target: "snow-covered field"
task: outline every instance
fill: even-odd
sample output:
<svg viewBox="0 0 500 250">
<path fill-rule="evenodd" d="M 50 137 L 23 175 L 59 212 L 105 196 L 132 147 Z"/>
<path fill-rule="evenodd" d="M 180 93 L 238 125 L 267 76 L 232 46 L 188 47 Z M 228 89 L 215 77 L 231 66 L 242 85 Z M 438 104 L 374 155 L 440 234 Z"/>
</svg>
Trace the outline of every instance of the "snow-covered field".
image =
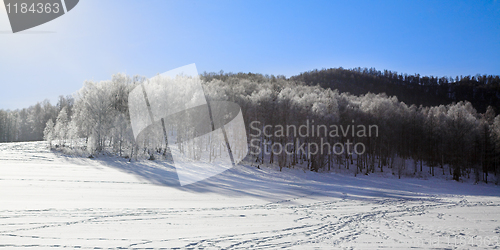
<svg viewBox="0 0 500 250">
<path fill-rule="evenodd" d="M 439 179 L 396 178 L 388 177 L 306 172 L 294 169 L 285 169 L 281 172 L 271 168 L 258 169 L 250 166 L 238 166 L 210 179 L 183 187 L 179 185 L 174 168 L 159 162 L 144 161 L 128 163 L 125 159 L 102 157 L 95 159 L 70 157 L 48 151 L 44 142 L 0 144 L 0 248 L 24 248 L 29 247 L 103 249 L 112 248 L 141 248 L 266 249 L 270 248 L 319 249 L 345 248 L 364 249 L 387 248 L 401 249 L 406 248 L 429 249 L 500 248 L 500 188 L 494 185 L 461 183 Z"/>
</svg>

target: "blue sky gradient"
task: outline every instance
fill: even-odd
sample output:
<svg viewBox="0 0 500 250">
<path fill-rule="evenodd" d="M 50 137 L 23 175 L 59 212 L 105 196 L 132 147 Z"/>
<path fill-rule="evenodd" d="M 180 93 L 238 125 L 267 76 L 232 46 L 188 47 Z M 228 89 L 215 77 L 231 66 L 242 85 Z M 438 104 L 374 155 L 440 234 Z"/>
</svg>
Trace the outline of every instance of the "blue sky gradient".
<svg viewBox="0 0 500 250">
<path fill-rule="evenodd" d="M 402 73 L 441 76 L 487 74 L 500 75 L 500 1 L 261 1 L 220 1 L 114 0 L 80 0 L 79 4 L 67 14 L 53 21 L 23 32 L 12 35 L 3 3 L 0 9 L 0 109 L 13 109 L 26 107 L 48 98 L 54 105 L 58 96 L 73 94 L 81 88 L 85 80 L 97 81 L 110 79 L 112 74 L 119 72 L 149 76 L 195 62 L 199 72 L 248 72 L 290 76 L 314 69 L 337 67 L 374 67 L 380 70 L 388 69 Z"/>
</svg>

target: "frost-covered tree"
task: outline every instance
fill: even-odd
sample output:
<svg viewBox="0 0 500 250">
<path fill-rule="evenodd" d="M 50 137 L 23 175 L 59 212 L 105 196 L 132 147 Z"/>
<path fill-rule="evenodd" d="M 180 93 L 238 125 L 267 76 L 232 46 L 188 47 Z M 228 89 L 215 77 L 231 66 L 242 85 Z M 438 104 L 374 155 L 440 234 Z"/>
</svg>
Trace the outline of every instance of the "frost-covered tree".
<svg viewBox="0 0 500 250">
<path fill-rule="evenodd" d="M 79 138 L 79 130 L 78 126 L 76 122 L 76 119 L 72 119 L 68 124 L 67 137 L 70 141 L 70 147 L 73 147 L 75 140 L 78 140 Z"/>
<path fill-rule="evenodd" d="M 110 128 L 114 120 L 113 114 L 114 112 L 112 98 L 112 92 L 108 91 L 109 81 L 95 82 L 87 81 L 82 89 L 78 92 L 78 98 L 75 104 L 74 111 L 76 115 L 76 123 L 85 134 L 87 138 L 92 137 L 92 140 L 87 140 L 88 143 L 92 143 L 95 145 L 88 145 L 88 148 L 92 148 L 99 152 L 103 149 L 106 138 L 106 133 Z"/>
<path fill-rule="evenodd" d="M 49 143 L 49 148 L 52 148 L 52 141 L 54 138 L 54 124 L 52 120 L 51 119 L 47 121 L 45 128 L 43 132 L 44 136 L 43 138 Z"/>
<path fill-rule="evenodd" d="M 56 134 L 56 138 L 59 139 L 60 145 L 61 143 L 61 139 L 63 145 L 65 144 L 68 134 L 69 127 L 69 123 L 66 106 L 59 112 L 59 113 L 57 117 L 56 122 L 54 129 L 54 133 Z"/>
<path fill-rule="evenodd" d="M 133 137 L 129 120 L 126 118 L 124 114 L 120 114 L 115 117 L 113 124 L 112 132 L 113 134 L 113 144 L 115 151 L 118 151 L 120 156 L 122 156 L 122 151 L 124 142 L 129 141 L 134 138 Z"/>
</svg>

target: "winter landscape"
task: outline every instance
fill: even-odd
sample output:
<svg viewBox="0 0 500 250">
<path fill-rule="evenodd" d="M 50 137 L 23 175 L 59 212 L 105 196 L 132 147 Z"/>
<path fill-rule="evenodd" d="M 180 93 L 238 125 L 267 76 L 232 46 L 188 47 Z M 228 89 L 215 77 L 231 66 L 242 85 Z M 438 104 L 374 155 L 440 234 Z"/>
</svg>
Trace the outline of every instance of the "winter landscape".
<svg viewBox="0 0 500 250">
<path fill-rule="evenodd" d="M 160 85 L 147 85 L 147 78 L 115 74 L 110 81 L 87 82 L 76 95 L 60 98 L 55 106 L 46 101 L 22 110 L 0 112 L 0 126 L 5 143 L 0 144 L 0 177 L 2 208 L 0 223 L 0 248 L 46 248 L 218 249 L 319 248 L 370 249 L 377 248 L 458 249 L 465 248 L 500 248 L 500 189 L 498 185 L 500 120 L 491 106 L 483 113 L 478 113 L 469 101 L 429 107 L 409 105 L 385 94 L 354 95 L 319 86 L 309 86 L 299 79 L 249 74 L 204 74 L 195 79 L 215 113 L 215 101 L 233 101 L 239 104 L 245 123 L 242 131 L 249 136 L 243 142 L 248 149 L 243 156 L 231 145 L 234 158 L 244 160 L 206 177 L 198 172 L 216 164 L 225 154 L 215 136 L 182 146 L 176 143 L 197 131 L 167 121 L 162 129 L 160 122 L 152 123 L 139 136 L 132 130 L 130 94 L 138 86 L 156 86 L 155 93 L 163 93 L 163 85 L 178 84 L 185 86 L 195 78 L 160 78 Z M 180 150 L 198 155 L 209 153 L 208 165 L 190 161 L 173 164 L 170 154 Z M 352 75 L 380 74 L 379 79 L 393 77 L 388 73 L 351 70 Z M 344 69 L 308 73 L 334 76 Z M 192 176 L 201 181 L 182 182 L 182 174 Z M 150 99 L 153 111 L 165 105 Z M 30 138 L 42 141 L 19 142 Z M 192 172 L 180 172 L 179 166 Z M 190 112 L 181 116 L 189 120 Z"/>
<path fill-rule="evenodd" d="M 396 1 L 267 0 L 139 1 L 106 0 L 0 0 L 0 250 L 7 249 L 500 249 L 500 25 L 500 1 L 475 1 L 449 0 Z"/>
<path fill-rule="evenodd" d="M 318 173 L 296 169 L 258 168 L 243 164 L 207 180 L 183 187 L 179 186 L 174 167 L 149 161 L 130 163 L 126 160 L 108 156 L 92 159 L 67 156 L 49 151 L 46 142 L 28 142 L 24 143 L 1 143 L 0 148 L 0 186 L 1 213 L 0 224 L 0 248 L 26 248 L 30 247 L 100 249 L 116 248 L 155 249 L 169 248 L 194 249 L 268 249 L 279 248 L 302 249 L 373 249 L 377 248 L 454 249 L 496 249 L 500 248 L 499 188 L 495 185 L 464 183 L 442 179 L 397 178 L 391 175 L 359 176 L 331 173 Z"/>
</svg>

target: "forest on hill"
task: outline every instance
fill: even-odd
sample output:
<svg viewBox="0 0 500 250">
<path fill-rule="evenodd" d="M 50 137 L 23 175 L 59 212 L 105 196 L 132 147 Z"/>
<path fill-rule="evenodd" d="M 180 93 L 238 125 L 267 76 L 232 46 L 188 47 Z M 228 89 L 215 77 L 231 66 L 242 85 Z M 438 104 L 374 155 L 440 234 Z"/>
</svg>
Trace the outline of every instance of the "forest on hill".
<svg viewBox="0 0 500 250">
<path fill-rule="evenodd" d="M 314 85 L 318 84 L 324 88 L 336 89 L 340 92 L 346 92 L 356 95 L 360 95 L 368 93 L 385 93 L 389 96 L 397 96 L 399 100 L 409 105 L 437 106 L 443 104 L 450 104 L 454 102 L 465 101 L 470 102 L 477 111 L 481 113 L 486 112 L 488 106 L 492 106 L 497 114 L 500 110 L 500 77 L 493 75 L 485 75 L 445 77 L 423 76 L 419 74 L 410 75 L 388 70 L 379 71 L 374 68 L 358 68 L 351 69 L 335 68 L 308 71 L 292 77 L 290 79 L 298 82 L 302 82 L 307 85 Z"/>
<path fill-rule="evenodd" d="M 498 76 L 466 78 L 475 83 L 470 86 L 475 94 L 461 93 L 461 84 L 466 85 L 464 78 L 453 81 L 429 77 L 403 76 L 394 73 L 357 69 L 353 70 L 332 69 L 307 72 L 294 77 L 275 76 L 247 73 L 205 73 L 200 76 L 207 101 L 231 101 L 240 105 L 246 126 L 250 151 L 257 163 L 266 161 L 284 168 L 306 163 L 310 171 L 327 171 L 356 163 L 356 171 L 367 173 L 391 170 L 397 173 L 406 168 L 405 159 L 413 160 L 414 173 L 423 171 L 422 165 L 429 166 L 431 174 L 448 174 L 456 180 L 471 176 L 478 181 L 488 181 L 488 174 L 498 175 L 500 168 L 500 116 L 496 115 L 492 94 L 498 85 Z M 145 77 L 116 74 L 108 81 L 94 82 L 88 80 L 75 96 L 61 97 L 55 106 L 46 101 L 25 109 L 12 111 L 0 110 L 0 142 L 36 140 L 45 139 L 59 148 L 72 149 L 79 147 L 90 155 L 96 155 L 105 150 L 127 158 L 153 159 L 153 155 L 167 150 L 161 133 L 136 142 L 132 135 L 128 106 L 128 94 L 137 86 L 146 81 Z M 369 136 L 352 132 L 323 133 L 320 127 L 327 129 L 377 126 L 377 136 Z M 317 132 L 315 136 L 305 136 L 295 133 L 283 133 L 283 127 L 298 126 L 316 124 Z M 301 149 L 300 145 L 322 145 L 326 143 L 334 146 L 324 152 L 311 154 L 312 148 Z M 488 97 L 492 98 L 476 108 L 473 101 Z M 363 145 L 363 154 L 353 154 L 356 144 Z M 83 147 L 74 142 L 83 138 L 86 143 Z M 341 154 L 333 153 L 337 148 L 344 148 Z M 471 101 L 457 97 L 474 96 Z M 263 133 L 256 133 L 256 127 L 262 128 Z M 450 173 L 445 173 L 445 165 L 449 166 Z M 483 112 L 479 112 L 481 105 L 486 105 Z M 285 150 L 274 151 L 275 146 Z M 440 95 L 448 96 L 441 101 Z"/>
</svg>

